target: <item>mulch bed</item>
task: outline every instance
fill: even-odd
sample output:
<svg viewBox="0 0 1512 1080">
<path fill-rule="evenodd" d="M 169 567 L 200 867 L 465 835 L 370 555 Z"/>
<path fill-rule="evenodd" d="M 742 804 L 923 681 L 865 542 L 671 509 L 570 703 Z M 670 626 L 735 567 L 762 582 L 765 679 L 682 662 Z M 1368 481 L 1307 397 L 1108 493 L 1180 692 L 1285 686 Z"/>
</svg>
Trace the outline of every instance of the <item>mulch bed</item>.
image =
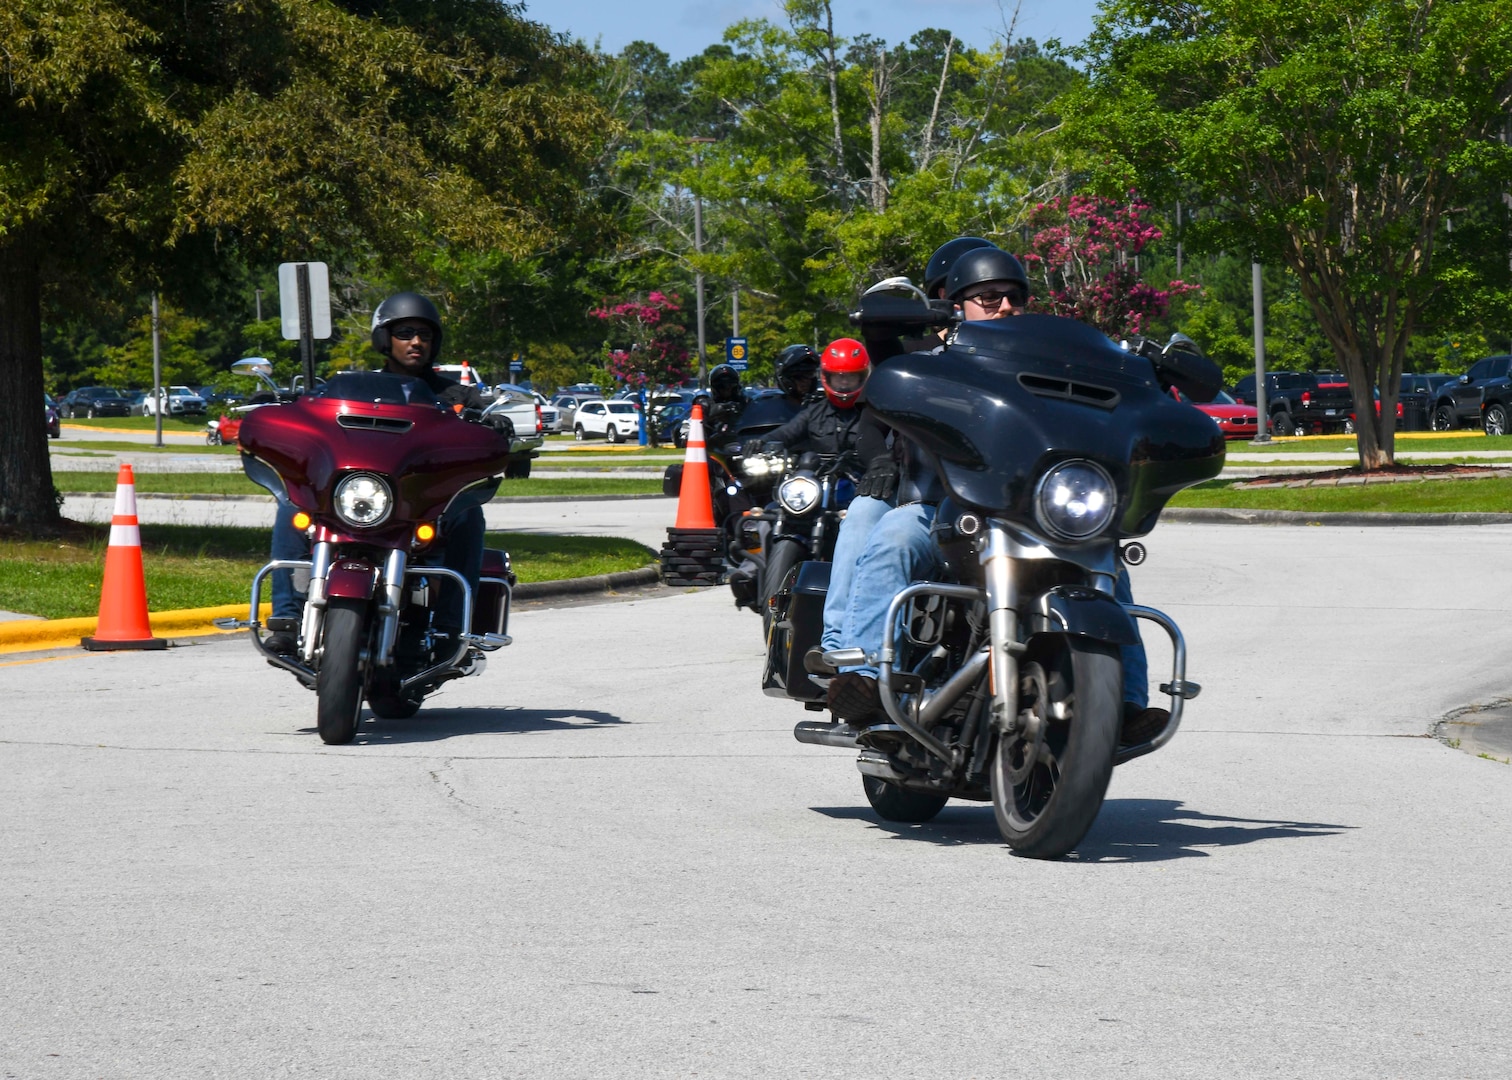
<svg viewBox="0 0 1512 1080">
<path fill-rule="evenodd" d="M 1281 487 L 1311 487 L 1350 486 L 1360 484 L 1404 482 L 1425 480 L 1476 479 L 1512 476 L 1512 468 L 1495 466 L 1478 466 L 1459 464 L 1440 464 L 1436 465 L 1394 465 L 1378 469 L 1364 470 L 1357 467 L 1314 472 L 1264 476 L 1232 485 L 1235 490 Z"/>
</svg>

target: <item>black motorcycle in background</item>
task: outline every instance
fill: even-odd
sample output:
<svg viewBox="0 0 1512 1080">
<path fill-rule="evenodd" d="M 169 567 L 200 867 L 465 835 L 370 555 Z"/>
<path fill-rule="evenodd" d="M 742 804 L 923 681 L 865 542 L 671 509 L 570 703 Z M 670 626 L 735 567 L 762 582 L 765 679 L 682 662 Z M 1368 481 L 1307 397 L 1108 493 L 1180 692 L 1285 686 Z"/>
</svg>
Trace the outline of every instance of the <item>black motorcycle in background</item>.
<svg viewBox="0 0 1512 1080">
<path fill-rule="evenodd" d="M 867 800 L 885 820 L 927 822 L 952 798 L 991 801 L 1004 840 L 1019 853 L 1044 859 L 1062 856 L 1079 844 L 1101 807 L 1113 766 L 1166 746 L 1181 722 L 1183 704 L 1200 690 L 1185 677 L 1186 645 L 1174 621 L 1154 608 L 1122 605 L 1113 597 L 1120 556 L 1138 562 L 1143 547 L 1127 542 L 1150 532 L 1171 495 L 1220 472 L 1225 441 L 1209 417 L 1166 396 L 1163 381 L 1202 401 L 1217 389 L 1216 369 L 1187 342 L 1176 339 L 1153 358 L 1130 354 L 1084 324 L 1047 315 L 959 325 L 943 353 L 897 355 L 874 371 L 867 389 L 869 407 L 922 451 L 949 491 L 932 532 L 946 570 L 941 580 L 913 583 L 892 597 L 882 649 L 869 657 L 854 649 L 825 654 L 829 669 L 875 664 L 886 721 L 857 731 L 843 723 L 804 721 L 794 731 L 800 742 L 854 749 Z M 804 654 L 819 641 L 830 564 L 808 560 L 774 594 L 764 689 L 822 711 L 826 678 L 805 671 Z M 1138 642 L 1135 618 L 1153 622 L 1170 636 L 1174 652 L 1172 677 L 1159 689 L 1170 698 L 1170 720 L 1162 731 L 1134 743 L 1121 740 L 1123 670 L 1119 647 Z M 869 294 L 854 320 L 919 332 L 954 321 L 940 304 Z"/>
<path fill-rule="evenodd" d="M 738 606 L 750 606 L 762 613 L 764 630 L 770 632 L 771 600 L 801 563 L 811 560 L 830 561 L 846 507 L 855 496 L 855 484 L 863 470 L 854 455 L 823 455 L 806 451 L 783 470 L 783 477 L 775 488 L 775 499 L 766 507 L 753 510 L 743 518 L 742 530 L 758 530 L 761 546 L 759 576 L 753 576 L 748 587 L 741 589 L 733 573 L 730 582 Z"/>
</svg>

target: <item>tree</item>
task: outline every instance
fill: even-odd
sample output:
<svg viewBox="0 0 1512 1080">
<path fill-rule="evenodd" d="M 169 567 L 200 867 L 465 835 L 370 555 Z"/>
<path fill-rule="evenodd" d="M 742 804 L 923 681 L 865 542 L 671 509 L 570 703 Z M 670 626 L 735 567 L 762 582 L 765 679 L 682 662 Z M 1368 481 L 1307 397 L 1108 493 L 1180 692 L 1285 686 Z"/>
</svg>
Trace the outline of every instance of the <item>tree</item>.
<svg viewBox="0 0 1512 1080">
<path fill-rule="evenodd" d="M 605 347 L 607 372 L 612 379 L 635 389 L 656 385 L 677 385 L 688 377 L 687 332 L 679 317 L 682 309 L 676 297 L 653 290 L 644 300 L 632 298 L 615 301 L 608 299 L 590 314 L 604 323 L 607 333 Z"/>
<path fill-rule="evenodd" d="M 1382 418 L 1358 425 L 1361 465 L 1372 469 L 1394 461 L 1393 422 L 1401 372 L 1413 332 L 1467 256 L 1443 245 L 1445 213 L 1462 204 L 1484 205 L 1512 184 L 1512 154 L 1502 137 L 1512 94 L 1512 23 L 1503 0 L 1110 0 L 1080 55 L 1089 65 L 1089 83 L 1064 106 L 1070 136 L 1099 156 L 1104 184 L 1204 205 L 1204 213 L 1186 235 L 1197 248 L 1240 252 L 1290 269 L 1350 385 L 1359 418 L 1373 418 L 1372 388 L 1379 389 Z M 1498 240 L 1505 272 L 1506 230 Z"/>
<path fill-rule="evenodd" d="M 230 0 L 194 5 L 158 0 L 8 0 L 0 12 L 0 254 L 0 492 L 0 521 L 45 525 L 57 518 L 40 411 L 31 405 L 42 394 L 41 301 L 43 286 L 98 281 L 157 288 L 181 304 L 251 262 L 318 257 L 339 266 L 405 261 L 436 245 L 525 256 L 569 242 L 587 228 L 586 182 L 611 123 L 591 91 L 593 60 L 499 0 Z"/>
<path fill-rule="evenodd" d="M 1139 259 L 1163 235 L 1160 229 L 1143 218 L 1149 207 L 1136 198 L 1120 203 L 1091 196 L 1070 196 L 1039 204 L 1029 216 L 1029 227 L 1033 230 L 1024 259 L 1027 272 L 1042 285 L 1031 297 L 1030 310 L 1078 319 L 1116 339 L 1146 333 L 1149 323 L 1166 315 L 1173 297 L 1196 289 L 1177 279 L 1161 290 L 1141 279 Z"/>
</svg>

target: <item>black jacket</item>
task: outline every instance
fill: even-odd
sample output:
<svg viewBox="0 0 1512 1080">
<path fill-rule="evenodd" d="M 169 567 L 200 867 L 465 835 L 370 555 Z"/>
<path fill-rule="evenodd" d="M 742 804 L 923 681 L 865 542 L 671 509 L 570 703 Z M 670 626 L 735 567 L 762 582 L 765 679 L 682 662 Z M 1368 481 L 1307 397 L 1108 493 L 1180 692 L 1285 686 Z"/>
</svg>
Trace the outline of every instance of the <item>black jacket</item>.
<svg viewBox="0 0 1512 1080">
<path fill-rule="evenodd" d="M 862 428 L 863 405 L 845 409 L 838 408 L 822 397 L 803 407 L 789 422 L 763 436 L 763 441 L 779 443 L 785 448 L 799 452 L 811 451 L 828 456 L 837 456 L 856 449 Z"/>
<path fill-rule="evenodd" d="M 448 410 L 460 403 L 465 409 L 476 409 L 480 411 L 487 408 L 488 402 L 475 387 L 466 386 L 435 371 L 433 367 L 427 366 L 422 372 L 414 377 L 425 383 Z"/>
</svg>

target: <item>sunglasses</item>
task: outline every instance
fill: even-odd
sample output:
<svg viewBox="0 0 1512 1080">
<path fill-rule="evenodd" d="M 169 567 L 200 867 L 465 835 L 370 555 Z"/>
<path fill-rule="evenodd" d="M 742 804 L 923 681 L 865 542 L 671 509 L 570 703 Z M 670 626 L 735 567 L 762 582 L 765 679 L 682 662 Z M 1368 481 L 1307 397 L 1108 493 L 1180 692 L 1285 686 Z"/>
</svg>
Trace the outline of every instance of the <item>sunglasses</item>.
<svg viewBox="0 0 1512 1080">
<path fill-rule="evenodd" d="M 412 326 L 391 327 L 390 334 L 393 338 L 403 341 L 417 338 L 424 343 L 430 343 L 435 337 L 434 331 L 428 328 Z"/>
<path fill-rule="evenodd" d="M 1011 307 L 1020 307 L 1025 304 L 1025 296 L 1019 291 L 1003 292 L 984 291 L 984 292 L 963 298 L 987 310 L 996 309 L 1005 299 Z"/>
</svg>

